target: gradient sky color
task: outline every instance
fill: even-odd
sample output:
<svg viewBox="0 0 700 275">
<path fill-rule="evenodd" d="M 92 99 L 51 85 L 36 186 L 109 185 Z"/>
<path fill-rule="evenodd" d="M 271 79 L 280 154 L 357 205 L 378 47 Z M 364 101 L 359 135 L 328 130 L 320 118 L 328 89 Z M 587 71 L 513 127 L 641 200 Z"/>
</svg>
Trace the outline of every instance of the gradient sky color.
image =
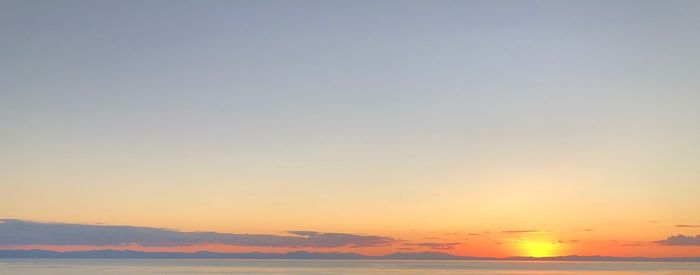
<svg viewBox="0 0 700 275">
<path fill-rule="evenodd" d="M 504 256 L 534 254 L 533 250 L 550 250 L 549 255 L 700 256 L 700 244 L 664 245 L 658 242 L 674 235 L 700 235 L 700 145 L 700 1 L 0 1 L 0 218 L 79 224 L 104 224 L 234 233 L 286 234 L 293 229 L 384 236 L 403 241 L 389 246 L 308 249 L 377 253 L 435 250 L 463 255 Z M 225 251 L 276 251 L 284 248 L 207 245 L 209 249 Z M 202 249 L 185 246 L 167 249 Z"/>
</svg>

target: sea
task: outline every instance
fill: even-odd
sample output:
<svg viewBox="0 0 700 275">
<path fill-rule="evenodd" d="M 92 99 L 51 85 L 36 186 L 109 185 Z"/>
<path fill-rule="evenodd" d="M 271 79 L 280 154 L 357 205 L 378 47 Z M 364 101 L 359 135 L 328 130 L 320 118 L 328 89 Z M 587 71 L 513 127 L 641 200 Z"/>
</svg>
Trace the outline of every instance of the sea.
<svg viewBox="0 0 700 275">
<path fill-rule="evenodd" d="M 429 260 L 242 260 L 230 259 L 220 260 L 198 259 L 30 259 L 0 259 L 0 274 L 5 275 L 26 274 L 39 275 L 50 274 L 55 275 L 78 274 L 201 274 L 293 274 L 306 275 L 335 274 L 507 274 L 539 274 L 554 275 L 585 274 L 601 275 L 614 274 L 700 274 L 700 262 L 579 262 L 507 261 Z"/>
</svg>

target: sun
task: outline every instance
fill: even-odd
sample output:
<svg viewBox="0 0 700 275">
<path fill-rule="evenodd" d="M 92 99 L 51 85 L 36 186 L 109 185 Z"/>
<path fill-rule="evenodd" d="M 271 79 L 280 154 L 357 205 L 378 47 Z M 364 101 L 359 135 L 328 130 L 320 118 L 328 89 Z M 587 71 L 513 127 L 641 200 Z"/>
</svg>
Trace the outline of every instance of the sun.
<svg viewBox="0 0 700 275">
<path fill-rule="evenodd" d="M 542 241 L 522 240 L 519 245 L 519 249 L 523 256 L 536 257 L 548 257 L 555 256 L 559 247 L 558 243 L 554 242 L 546 241 Z"/>
</svg>

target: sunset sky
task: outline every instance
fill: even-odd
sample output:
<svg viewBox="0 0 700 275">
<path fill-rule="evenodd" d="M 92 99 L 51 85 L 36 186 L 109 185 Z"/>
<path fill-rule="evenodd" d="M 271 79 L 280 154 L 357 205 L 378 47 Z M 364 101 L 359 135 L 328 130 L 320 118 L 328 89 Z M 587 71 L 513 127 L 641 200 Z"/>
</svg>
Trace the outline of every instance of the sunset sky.
<svg viewBox="0 0 700 275">
<path fill-rule="evenodd" d="M 398 252 L 436 251 L 469 256 L 519 256 L 594 255 L 663 257 L 700 255 L 700 1 L 52 1 L 9 1 L 0 1 L 0 249 L 33 248 L 72 250 L 112 248 L 157 251 L 338 251 L 377 255 Z"/>
</svg>

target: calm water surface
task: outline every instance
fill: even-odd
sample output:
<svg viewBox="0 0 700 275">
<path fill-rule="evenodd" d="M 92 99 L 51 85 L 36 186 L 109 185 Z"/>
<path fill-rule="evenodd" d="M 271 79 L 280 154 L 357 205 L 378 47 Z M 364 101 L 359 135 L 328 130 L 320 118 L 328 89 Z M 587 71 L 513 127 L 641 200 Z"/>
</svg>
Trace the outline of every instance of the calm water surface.
<svg viewBox="0 0 700 275">
<path fill-rule="evenodd" d="M 525 262 L 503 261 L 414 261 L 392 260 L 247 260 L 153 259 L 143 260 L 99 259 L 0 259 L 0 275 L 27 274 L 39 275 L 48 274 L 60 275 L 67 274 L 309 274 L 313 275 L 324 274 L 545 274 L 549 275 L 562 274 L 592 274 L 596 275 L 619 274 L 700 274 L 700 263 L 604 262 Z"/>
</svg>

